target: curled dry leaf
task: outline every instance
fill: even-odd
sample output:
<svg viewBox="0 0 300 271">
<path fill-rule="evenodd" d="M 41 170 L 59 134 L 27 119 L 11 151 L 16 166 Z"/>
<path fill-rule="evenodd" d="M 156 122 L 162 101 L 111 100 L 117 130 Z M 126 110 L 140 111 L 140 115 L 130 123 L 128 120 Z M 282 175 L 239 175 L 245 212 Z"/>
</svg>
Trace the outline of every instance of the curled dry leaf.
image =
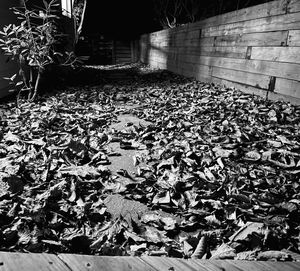
<svg viewBox="0 0 300 271">
<path fill-rule="evenodd" d="M 292 260 L 292 256 L 289 254 L 285 252 L 279 251 L 266 251 L 258 253 L 257 258 L 257 260 L 261 260 L 265 261 L 269 260 L 286 261 L 290 261 Z"/>
<path fill-rule="evenodd" d="M 227 244 L 224 243 L 218 247 L 216 251 L 212 252 L 212 257 L 210 259 L 218 260 L 225 259 L 234 259 L 237 255 L 234 249 Z"/>
<path fill-rule="evenodd" d="M 203 235 L 200 239 L 199 242 L 196 247 L 192 255 L 191 254 L 191 258 L 197 259 L 201 259 L 204 255 L 206 253 L 208 242 L 209 237 L 207 235 Z"/>
</svg>

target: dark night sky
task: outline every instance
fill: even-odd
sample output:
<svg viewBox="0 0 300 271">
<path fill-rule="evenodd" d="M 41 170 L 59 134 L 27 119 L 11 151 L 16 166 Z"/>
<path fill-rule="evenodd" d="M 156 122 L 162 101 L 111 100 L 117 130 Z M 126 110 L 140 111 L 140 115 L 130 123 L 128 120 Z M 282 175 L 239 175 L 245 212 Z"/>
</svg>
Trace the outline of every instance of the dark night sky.
<svg viewBox="0 0 300 271">
<path fill-rule="evenodd" d="M 130 38 L 138 36 L 143 33 L 149 33 L 161 29 L 160 24 L 156 21 L 151 0 L 88 0 L 87 9 L 83 31 L 83 34 L 100 33 L 113 37 L 125 37 Z M 201 5 L 200 8 L 200 18 L 206 18 L 214 15 L 231 11 L 237 9 L 237 3 L 239 8 L 248 7 L 266 2 L 271 0 L 225 0 L 221 2 L 218 0 L 199 0 Z M 219 6 L 222 2 L 222 8 L 220 11 Z"/>
<path fill-rule="evenodd" d="M 117 0 L 104 1 L 100 0 L 88 0 L 87 12 L 85 18 L 85 22 L 83 30 L 85 34 L 92 33 L 101 33 L 121 37 L 136 36 L 140 34 L 157 30 L 160 28 L 159 24 L 155 22 L 151 4 L 149 0 L 132 0 L 128 1 L 124 0 L 123 1 Z"/>
</svg>

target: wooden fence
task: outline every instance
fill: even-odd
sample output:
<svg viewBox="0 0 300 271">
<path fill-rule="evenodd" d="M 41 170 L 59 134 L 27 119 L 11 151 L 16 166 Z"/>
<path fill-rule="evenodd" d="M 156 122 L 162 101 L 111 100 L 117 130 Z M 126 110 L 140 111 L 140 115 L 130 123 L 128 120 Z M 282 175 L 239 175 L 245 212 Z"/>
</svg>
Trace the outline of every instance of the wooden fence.
<svg viewBox="0 0 300 271">
<path fill-rule="evenodd" d="M 300 104 L 300 0 L 277 0 L 267 3 L 209 18 L 192 24 L 143 35 L 140 39 L 140 60 L 152 66 L 168 70 L 203 81 L 219 83 L 264 96 L 268 94 L 270 98 L 275 99 L 283 98 Z"/>
</svg>

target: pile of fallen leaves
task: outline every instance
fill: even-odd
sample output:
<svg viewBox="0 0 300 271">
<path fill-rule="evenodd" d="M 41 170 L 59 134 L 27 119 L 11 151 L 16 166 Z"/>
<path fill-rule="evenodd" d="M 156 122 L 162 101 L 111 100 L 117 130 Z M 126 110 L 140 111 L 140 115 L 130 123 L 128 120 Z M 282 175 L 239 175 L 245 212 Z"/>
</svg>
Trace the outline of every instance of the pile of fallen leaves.
<svg viewBox="0 0 300 271">
<path fill-rule="evenodd" d="M 300 108 L 284 102 L 272 102 L 228 88 L 199 82 L 162 71 L 155 71 L 144 68 L 131 79 L 83 88 L 74 87 L 56 94 L 41 98 L 37 103 L 24 103 L 17 109 L 12 102 L 0 106 L 0 249 L 12 251 L 51 252 L 68 252 L 103 255 L 164 255 L 172 257 L 222 259 L 295 260 L 300 249 Z M 137 168 L 137 175 L 121 170 L 116 177 L 107 168 L 110 156 L 115 155 L 108 146 L 110 142 L 119 142 L 122 148 L 136 149 L 134 162 Z M 148 126 L 134 126 L 129 130 L 118 131 L 109 129 L 109 125 L 114 122 L 120 112 L 119 105 L 134 105 L 128 108 L 127 112 L 151 122 Z"/>
</svg>

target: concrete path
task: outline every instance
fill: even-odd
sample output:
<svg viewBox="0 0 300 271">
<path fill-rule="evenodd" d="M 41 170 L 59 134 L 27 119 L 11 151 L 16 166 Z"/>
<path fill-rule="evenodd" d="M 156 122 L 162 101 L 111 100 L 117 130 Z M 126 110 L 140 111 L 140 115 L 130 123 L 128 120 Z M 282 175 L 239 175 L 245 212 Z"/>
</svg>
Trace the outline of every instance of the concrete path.
<svg viewBox="0 0 300 271">
<path fill-rule="evenodd" d="M 107 149 L 109 149 L 111 153 L 115 153 L 119 155 L 108 156 L 111 163 L 108 167 L 114 176 L 121 170 L 126 170 L 130 175 L 134 175 L 137 171 L 134 163 L 133 156 L 140 151 L 135 149 L 124 149 L 120 147 L 120 142 L 115 142 L 113 141 L 108 144 Z M 131 114 L 124 110 L 124 113 L 120 113 L 117 120 L 118 122 L 111 124 L 108 129 L 111 133 L 112 131 L 115 135 L 119 131 L 124 133 L 124 134 L 128 133 L 129 134 L 133 132 L 134 126 L 147 126 L 151 123 L 135 116 Z M 126 108 L 128 109 L 132 108 L 136 106 L 130 106 Z"/>
</svg>

